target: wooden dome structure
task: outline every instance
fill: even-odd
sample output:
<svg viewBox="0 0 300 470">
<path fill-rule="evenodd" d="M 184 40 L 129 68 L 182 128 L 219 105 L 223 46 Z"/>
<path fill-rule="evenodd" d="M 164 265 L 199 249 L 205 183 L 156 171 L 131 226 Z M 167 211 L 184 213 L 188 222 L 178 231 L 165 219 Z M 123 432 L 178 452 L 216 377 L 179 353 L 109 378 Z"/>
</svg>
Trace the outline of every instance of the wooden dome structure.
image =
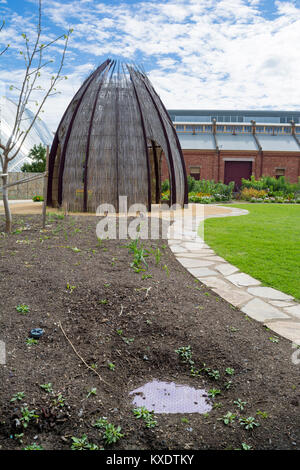
<svg viewBox="0 0 300 470">
<path fill-rule="evenodd" d="M 170 188 L 170 203 L 187 204 L 187 182 L 184 160 L 176 131 L 164 106 L 144 72 L 135 66 L 124 65 L 108 59 L 95 70 L 84 82 L 65 111 L 54 138 L 50 153 L 47 204 L 54 206 L 67 206 L 70 211 L 95 212 L 100 204 L 112 204 L 118 212 L 119 196 L 128 196 L 128 206 L 137 203 L 143 204 L 151 211 L 151 203 L 160 203 L 160 165 L 163 154 L 169 170 Z"/>
</svg>

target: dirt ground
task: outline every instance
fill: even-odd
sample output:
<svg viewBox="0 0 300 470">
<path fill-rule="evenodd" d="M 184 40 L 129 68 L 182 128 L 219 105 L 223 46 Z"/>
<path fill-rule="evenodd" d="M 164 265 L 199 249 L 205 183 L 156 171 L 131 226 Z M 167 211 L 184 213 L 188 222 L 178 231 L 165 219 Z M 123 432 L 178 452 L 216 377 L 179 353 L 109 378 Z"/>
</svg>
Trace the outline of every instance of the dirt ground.
<svg viewBox="0 0 300 470">
<path fill-rule="evenodd" d="M 0 339 L 6 343 L 7 363 L 0 366 L 0 449 L 5 450 L 20 450 L 34 444 L 46 450 L 67 450 L 86 434 L 85 442 L 105 449 L 128 450 L 155 449 L 184 450 L 265 449 L 300 450 L 300 390 L 299 365 L 293 364 L 292 355 L 295 351 L 288 340 L 275 336 L 262 325 L 250 319 L 193 278 L 177 261 L 164 240 L 150 240 L 142 242 L 149 255 L 136 272 L 131 264 L 134 258 L 128 247 L 130 240 L 97 241 L 95 217 L 49 216 L 44 232 L 40 227 L 40 215 L 15 216 L 14 235 L 0 237 L 0 280 L 1 298 Z M 135 417 L 129 392 L 154 379 L 185 384 L 208 391 L 219 390 L 218 394 L 210 399 L 213 409 L 205 414 L 155 414 L 156 425 L 148 428 L 145 421 Z M 104 439 L 104 427 L 94 427 L 95 422 L 104 416 L 123 436 L 111 445 Z M 189 345 L 197 374 L 191 375 L 191 363 L 185 362 L 175 350 Z M 43 328 L 44 334 L 34 345 L 26 344 L 31 328 Z M 0 215 L 0 232 L 4 230 L 4 220 Z M 20 305 L 29 312 L 16 311 Z M 242 421 L 251 416 L 254 420 Z"/>
</svg>

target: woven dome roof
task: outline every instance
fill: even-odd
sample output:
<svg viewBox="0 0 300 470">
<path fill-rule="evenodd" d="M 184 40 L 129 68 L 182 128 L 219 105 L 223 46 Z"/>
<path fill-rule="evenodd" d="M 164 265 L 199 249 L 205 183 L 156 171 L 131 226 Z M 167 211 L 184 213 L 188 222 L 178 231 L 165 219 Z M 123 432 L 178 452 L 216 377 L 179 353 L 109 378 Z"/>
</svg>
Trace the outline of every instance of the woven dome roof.
<svg viewBox="0 0 300 470">
<path fill-rule="evenodd" d="M 54 138 L 49 159 L 48 205 L 67 205 L 69 210 L 94 212 L 100 204 L 106 203 L 111 204 L 118 210 L 119 196 L 128 196 L 128 206 L 137 203 L 145 204 L 149 211 L 152 203 L 160 201 L 159 149 L 163 151 L 169 170 L 171 194 L 171 204 L 178 203 L 182 205 L 187 202 L 187 186 L 185 166 L 179 141 L 171 120 L 164 106 L 144 72 L 134 66 L 124 65 L 108 59 L 95 70 L 84 82 L 69 105 L 60 123 Z"/>
</svg>

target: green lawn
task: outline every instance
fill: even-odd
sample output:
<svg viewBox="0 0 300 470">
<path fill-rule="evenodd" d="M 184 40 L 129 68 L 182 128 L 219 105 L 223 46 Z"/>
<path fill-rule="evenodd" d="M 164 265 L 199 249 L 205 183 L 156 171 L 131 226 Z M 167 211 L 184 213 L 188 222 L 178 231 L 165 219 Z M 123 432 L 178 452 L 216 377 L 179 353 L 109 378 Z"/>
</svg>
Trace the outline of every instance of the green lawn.
<svg viewBox="0 0 300 470">
<path fill-rule="evenodd" d="M 261 281 L 263 285 L 270 286 L 291 295 L 300 300 L 300 205 L 262 204 L 234 204 L 230 206 L 249 210 L 249 214 L 244 216 L 211 219 L 205 220 L 205 241 L 217 254 L 242 271 Z"/>
</svg>

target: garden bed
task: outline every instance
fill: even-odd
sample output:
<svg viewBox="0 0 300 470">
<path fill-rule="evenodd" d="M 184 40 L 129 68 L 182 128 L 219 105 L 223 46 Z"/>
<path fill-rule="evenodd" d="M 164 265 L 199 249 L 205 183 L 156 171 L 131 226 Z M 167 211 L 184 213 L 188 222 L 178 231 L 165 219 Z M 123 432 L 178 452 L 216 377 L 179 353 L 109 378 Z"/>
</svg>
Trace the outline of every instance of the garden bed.
<svg viewBox="0 0 300 470">
<path fill-rule="evenodd" d="M 49 218 L 45 232 L 40 230 L 40 216 L 20 216 L 14 234 L 0 239 L 1 261 L 1 300 L 0 339 L 6 341 L 7 365 L 0 365 L 0 446 L 1 450 L 22 449 L 32 445 L 46 449 L 64 450 L 76 446 L 75 438 L 82 439 L 77 446 L 132 450 L 137 449 L 242 449 L 300 449 L 299 405 L 300 401 L 299 365 L 293 364 L 292 355 L 295 351 L 288 340 L 275 336 L 260 324 L 247 317 L 193 278 L 177 261 L 167 246 L 166 240 L 143 241 L 143 245 L 151 252 L 147 258 L 148 270 L 135 272 L 132 266 L 133 255 L 126 246 L 130 241 L 97 241 L 95 230 L 97 219 L 92 217 Z M 153 418 L 157 424 L 147 428 L 146 422 L 135 417 L 129 392 L 154 379 L 174 382 L 207 390 L 212 395 L 221 392 L 211 399 L 213 409 L 205 414 L 158 414 Z M 93 425 L 103 417 L 124 435 L 115 443 L 107 444 L 104 438 L 105 424 L 98 428 Z M 26 343 L 31 328 L 42 328 L 45 334 L 33 345 Z M 191 353 L 184 362 L 176 350 L 189 346 Z M 243 418 L 254 417 L 254 423 L 247 431 Z M 201 370 L 191 375 L 190 368 Z M 28 411 L 33 413 L 27 424 Z M 0 233 L 5 224 L 1 218 Z"/>
</svg>

